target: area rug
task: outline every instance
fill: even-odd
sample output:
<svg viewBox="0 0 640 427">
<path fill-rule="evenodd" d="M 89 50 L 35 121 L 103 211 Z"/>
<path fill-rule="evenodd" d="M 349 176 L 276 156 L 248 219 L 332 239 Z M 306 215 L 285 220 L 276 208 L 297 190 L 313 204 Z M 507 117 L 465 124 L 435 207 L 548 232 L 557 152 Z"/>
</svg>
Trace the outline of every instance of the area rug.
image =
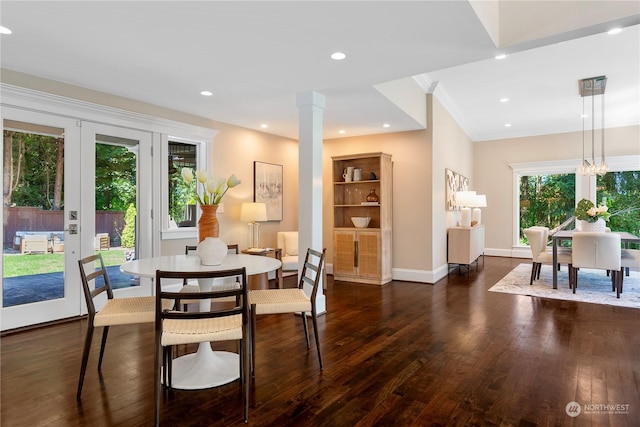
<svg viewBox="0 0 640 427">
<path fill-rule="evenodd" d="M 492 292 L 496 292 L 532 296 L 546 298 L 576 301 L 625 307 L 640 308 L 640 272 L 631 271 L 629 276 L 624 276 L 623 292 L 620 296 L 620 300 L 616 298 L 616 292 L 611 292 L 611 282 L 605 271 L 601 270 L 579 269 L 579 283 L 575 294 L 569 289 L 566 266 L 558 273 L 558 289 L 552 289 L 552 271 L 550 266 L 543 265 L 539 281 L 535 280 L 533 285 L 529 285 L 531 270 L 531 263 L 524 263 L 519 265 L 497 283 L 488 290 Z"/>
</svg>

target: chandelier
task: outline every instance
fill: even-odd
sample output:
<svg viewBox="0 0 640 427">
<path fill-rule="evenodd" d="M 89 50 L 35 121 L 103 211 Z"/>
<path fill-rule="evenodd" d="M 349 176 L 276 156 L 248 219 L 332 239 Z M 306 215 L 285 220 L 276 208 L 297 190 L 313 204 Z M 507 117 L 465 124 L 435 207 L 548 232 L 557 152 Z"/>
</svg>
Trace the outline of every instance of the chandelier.
<svg viewBox="0 0 640 427">
<path fill-rule="evenodd" d="M 582 161 L 576 172 L 580 175 L 588 175 L 592 176 L 597 175 L 603 176 L 608 172 L 609 167 L 605 159 L 604 114 L 605 110 L 604 103 L 604 94 L 607 80 L 606 76 L 600 76 L 579 80 L 579 90 L 583 103 L 583 112 L 582 117 L 583 121 L 582 144 Z M 597 164 L 595 158 L 595 151 L 596 129 L 595 111 L 596 95 L 600 96 L 601 114 L 601 126 L 600 130 L 601 148 L 601 163 Z M 590 98 L 591 104 L 591 125 L 590 129 L 591 143 L 591 162 L 588 161 L 585 154 L 585 140 L 587 140 L 587 123 L 586 104 L 585 100 Z"/>
</svg>

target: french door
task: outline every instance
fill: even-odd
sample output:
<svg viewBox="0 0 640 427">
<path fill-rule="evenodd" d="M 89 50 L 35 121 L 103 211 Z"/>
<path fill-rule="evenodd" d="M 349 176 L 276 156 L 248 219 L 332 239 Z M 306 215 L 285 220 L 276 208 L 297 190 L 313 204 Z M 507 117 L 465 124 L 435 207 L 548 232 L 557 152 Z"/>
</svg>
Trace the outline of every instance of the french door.
<svg viewBox="0 0 640 427">
<path fill-rule="evenodd" d="M 115 292 L 125 295 L 150 294 L 150 284 L 120 275 L 118 265 L 127 258 L 150 256 L 152 249 L 151 216 L 152 196 L 150 179 L 143 179 L 151 176 L 151 133 L 137 130 L 82 121 L 73 118 L 3 106 L 2 113 L 3 137 L 3 185 L 4 191 L 1 314 L 1 329 L 6 330 L 80 315 L 86 311 L 79 275 L 77 260 L 99 251 L 109 260 L 114 277 Z M 125 187 L 131 201 L 128 221 L 123 218 L 126 213 L 106 205 L 104 198 L 96 197 L 95 187 L 102 186 L 98 196 L 102 196 L 110 188 Z M 109 164 L 109 152 L 118 160 L 127 158 L 129 162 L 115 179 L 122 181 L 112 185 L 108 182 L 115 166 Z M 127 247 L 122 246 L 125 230 L 128 234 Z"/>
</svg>

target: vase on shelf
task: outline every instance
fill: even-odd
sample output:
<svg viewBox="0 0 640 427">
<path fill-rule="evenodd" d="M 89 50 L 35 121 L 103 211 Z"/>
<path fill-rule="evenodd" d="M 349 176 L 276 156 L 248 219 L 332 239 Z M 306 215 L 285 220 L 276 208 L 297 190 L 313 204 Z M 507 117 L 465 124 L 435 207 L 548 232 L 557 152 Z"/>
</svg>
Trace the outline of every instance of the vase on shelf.
<svg viewBox="0 0 640 427">
<path fill-rule="evenodd" d="M 369 194 L 366 197 L 366 201 L 369 202 L 379 202 L 379 198 L 377 194 L 376 193 L 375 189 L 371 189 Z"/>
<path fill-rule="evenodd" d="M 217 217 L 217 213 L 218 205 L 200 205 L 201 209 L 201 215 L 198 221 L 198 242 L 202 242 L 205 238 L 210 237 L 219 237 L 219 223 Z"/>
<path fill-rule="evenodd" d="M 591 222 L 582 220 L 581 223 L 581 231 L 590 232 L 605 232 L 606 230 L 606 224 L 603 218 L 598 218 L 598 220 L 594 222 Z"/>
</svg>

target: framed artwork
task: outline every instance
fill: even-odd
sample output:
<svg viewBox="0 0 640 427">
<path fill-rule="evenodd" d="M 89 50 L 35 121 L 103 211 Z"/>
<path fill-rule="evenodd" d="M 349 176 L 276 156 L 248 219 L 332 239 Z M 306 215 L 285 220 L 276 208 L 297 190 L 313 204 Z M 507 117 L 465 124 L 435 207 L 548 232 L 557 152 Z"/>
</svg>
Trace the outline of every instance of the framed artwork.
<svg viewBox="0 0 640 427">
<path fill-rule="evenodd" d="M 458 191 L 467 191 L 469 187 L 469 179 L 449 169 L 445 169 L 445 183 L 446 211 L 453 211 L 459 209 L 454 205 L 455 199 L 455 193 Z"/>
<path fill-rule="evenodd" d="M 281 165 L 254 161 L 254 202 L 261 202 L 266 204 L 267 216 L 267 221 L 282 221 L 283 217 L 283 166 Z"/>
</svg>

